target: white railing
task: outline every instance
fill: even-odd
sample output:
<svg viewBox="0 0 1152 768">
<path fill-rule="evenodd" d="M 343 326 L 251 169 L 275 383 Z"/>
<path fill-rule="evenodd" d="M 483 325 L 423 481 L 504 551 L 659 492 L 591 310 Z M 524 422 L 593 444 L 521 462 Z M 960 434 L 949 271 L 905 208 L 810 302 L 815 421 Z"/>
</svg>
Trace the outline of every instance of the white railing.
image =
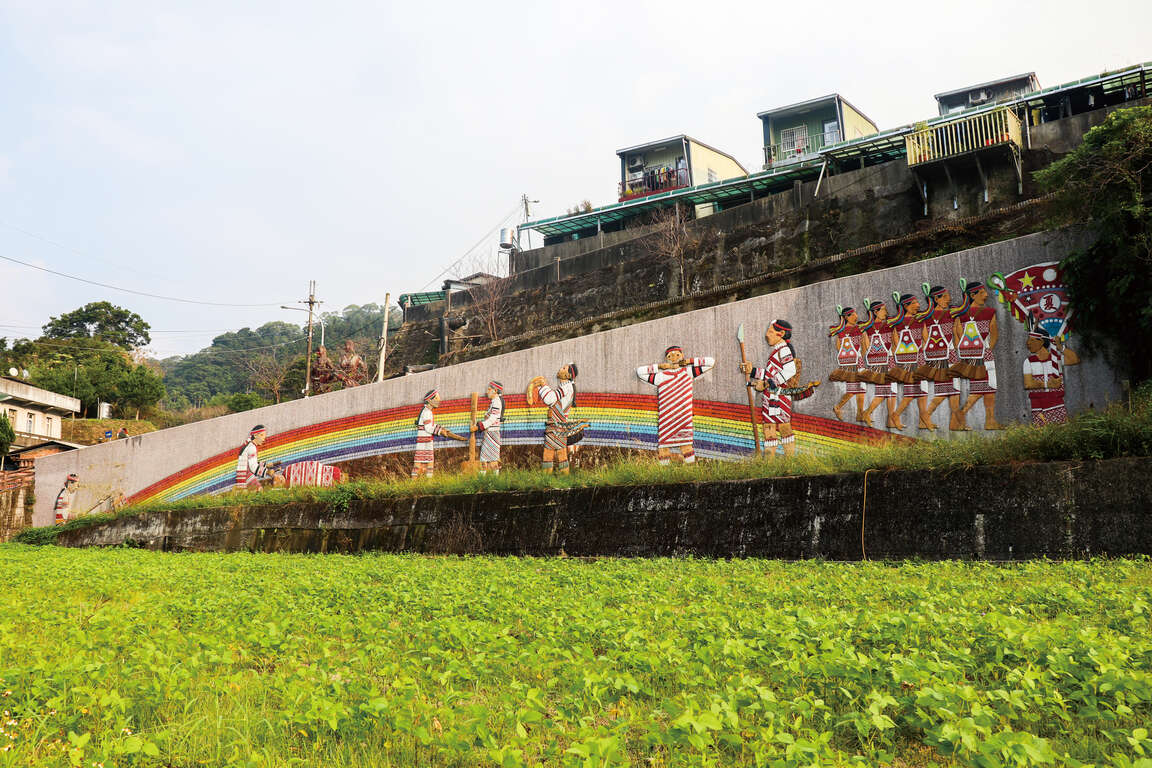
<svg viewBox="0 0 1152 768">
<path fill-rule="evenodd" d="M 949 158 L 1000 145 L 1012 145 L 1018 150 L 1022 144 L 1021 121 L 1011 109 L 1005 107 L 972 116 L 942 123 L 917 130 L 905 137 L 908 163 L 910 167 Z"/>
</svg>

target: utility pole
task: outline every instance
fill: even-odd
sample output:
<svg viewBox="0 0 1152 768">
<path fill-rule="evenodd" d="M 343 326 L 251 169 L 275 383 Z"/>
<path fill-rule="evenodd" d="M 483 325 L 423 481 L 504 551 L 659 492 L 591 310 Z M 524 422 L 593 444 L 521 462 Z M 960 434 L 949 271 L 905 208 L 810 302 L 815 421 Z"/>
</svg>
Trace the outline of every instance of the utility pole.
<svg viewBox="0 0 1152 768">
<path fill-rule="evenodd" d="M 311 394 L 311 381 L 310 377 L 313 334 L 313 315 L 315 306 L 323 302 L 316 300 L 315 295 L 315 280 L 309 282 L 309 294 L 307 299 L 297 303 L 308 304 L 308 339 L 306 365 L 306 379 L 304 391 L 304 396 L 307 397 Z"/>
<path fill-rule="evenodd" d="M 384 317 L 381 335 L 379 342 L 379 356 L 378 369 L 376 379 L 377 383 L 383 381 L 386 356 L 386 349 L 389 318 L 390 313 L 389 310 L 390 292 L 386 292 L 384 307 Z"/>
<path fill-rule="evenodd" d="M 522 196 L 521 200 L 524 212 L 524 222 L 527 223 L 530 219 L 529 203 L 539 203 L 539 200 L 530 200 L 525 192 Z M 531 249 L 531 236 L 530 234 L 531 230 L 527 230 L 528 249 Z"/>
</svg>

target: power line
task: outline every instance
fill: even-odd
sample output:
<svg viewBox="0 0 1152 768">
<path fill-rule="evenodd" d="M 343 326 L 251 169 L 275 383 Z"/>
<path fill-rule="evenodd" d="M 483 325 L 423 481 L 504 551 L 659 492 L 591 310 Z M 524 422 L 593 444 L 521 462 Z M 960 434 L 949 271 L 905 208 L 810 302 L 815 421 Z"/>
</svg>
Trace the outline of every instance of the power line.
<svg viewBox="0 0 1152 768">
<path fill-rule="evenodd" d="M 121 287 L 73 275 L 37 265 L 8 256 L 0 255 L 0 259 L 43 272 L 80 282 L 122 292 L 145 297 L 183 303 L 208 306 L 253 308 L 278 306 L 284 302 L 250 304 L 217 302 L 189 299 L 160 295 Z"/>
<path fill-rule="evenodd" d="M 149 328 L 147 332 L 150 335 L 154 334 L 199 333 L 222 333 L 237 330 L 233 328 L 213 329 L 153 329 Z M 42 329 L 43 325 L 25 325 L 5 323 L 0 323 L 0 328 L 25 329 Z"/>
<path fill-rule="evenodd" d="M 491 229 L 484 235 L 458 259 L 427 283 L 420 290 L 422 291 L 455 268 L 474 251 L 487 239 L 519 211 L 522 204 L 519 200 L 516 205 Z"/>
</svg>

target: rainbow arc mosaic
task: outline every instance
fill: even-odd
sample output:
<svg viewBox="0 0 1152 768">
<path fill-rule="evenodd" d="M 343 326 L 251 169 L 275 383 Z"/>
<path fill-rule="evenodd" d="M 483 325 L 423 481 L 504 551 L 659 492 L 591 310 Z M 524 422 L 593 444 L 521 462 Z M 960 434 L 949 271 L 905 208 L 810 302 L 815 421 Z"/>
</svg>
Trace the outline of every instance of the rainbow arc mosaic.
<svg viewBox="0 0 1152 768">
<path fill-rule="evenodd" d="M 332 420 L 271 434 L 260 450 L 261 461 L 279 461 L 286 465 L 301 461 L 319 461 L 330 464 L 366 457 L 414 450 L 415 422 L 422 405 L 412 404 Z M 656 450 L 656 396 L 650 395 L 580 392 L 569 416 L 572 422 L 591 422 L 580 445 Z M 747 405 L 703 400 L 695 400 L 695 449 L 698 457 L 730 460 L 748 457 L 754 449 Z M 133 494 L 128 500 L 132 504 L 181 499 L 192 495 L 218 493 L 232 489 L 240 444 L 183 469 Z M 819 452 L 851 444 L 874 443 L 893 439 L 888 433 L 867 426 L 798 413 L 792 418 L 800 451 Z M 522 394 L 506 394 L 502 433 L 504 445 L 541 445 L 546 407 L 528 407 Z M 455 433 L 467 434 L 471 412 L 469 399 L 445 400 L 436 411 L 437 422 Z M 459 442 L 437 437 L 436 450 L 467 450 Z M 482 397 L 478 413 L 482 415 L 488 403 Z"/>
</svg>

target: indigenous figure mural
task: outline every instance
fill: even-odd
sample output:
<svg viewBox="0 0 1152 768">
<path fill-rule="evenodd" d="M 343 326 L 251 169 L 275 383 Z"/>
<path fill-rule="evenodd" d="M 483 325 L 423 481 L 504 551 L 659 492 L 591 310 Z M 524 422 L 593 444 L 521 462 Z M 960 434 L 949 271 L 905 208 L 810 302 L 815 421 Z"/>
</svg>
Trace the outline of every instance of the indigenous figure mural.
<svg viewBox="0 0 1152 768">
<path fill-rule="evenodd" d="M 965 291 L 968 297 L 968 309 L 955 317 L 953 333 L 958 361 L 951 366 L 952 373 L 969 381 L 968 396 L 956 417 L 962 425 L 967 426 L 967 413 L 979 402 L 984 401 L 984 430 L 998 430 L 1004 427 L 995 419 L 995 408 L 997 381 L 994 353 L 999 334 L 995 308 L 987 306 L 988 290 L 984 284 L 977 281 L 967 285 Z"/>
<path fill-rule="evenodd" d="M 55 525 L 61 525 L 71 518 L 71 511 L 74 505 L 79 482 L 79 475 L 72 473 L 67 476 L 64 486 L 57 495 L 54 506 L 55 518 Z"/>
<path fill-rule="evenodd" d="M 750 363 L 742 363 L 739 370 L 750 377 L 749 384 L 762 394 L 761 422 L 765 425 L 765 447 L 768 458 L 774 458 L 778 446 L 782 447 L 785 457 L 795 453 L 795 437 L 791 424 L 794 401 L 810 397 L 819 381 L 811 381 L 805 386 L 800 386 L 799 381 L 802 366 L 791 343 L 792 327 L 788 321 L 777 319 L 766 329 L 765 338 L 770 347 L 768 359 L 762 368 L 753 367 Z"/>
<path fill-rule="evenodd" d="M 311 370 L 311 391 L 316 394 L 324 394 L 335 390 L 338 379 L 338 373 L 335 365 L 329 356 L 325 346 L 319 346 Z"/>
<path fill-rule="evenodd" d="M 1029 355 L 1023 363 L 1024 386 L 1029 396 L 1032 426 L 1042 426 L 1067 423 L 1068 418 L 1064 395 L 1064 366 L 1079 363 L 1079 358 L 1070 348 L 1062 347 L 1042 326 L 1036 325 L 1029 331 L 1026 343 Z"/>
<path fill-rule="evenodd" d="M 498 476 L 500 469 L 500 458 L 502 437 L 501 432 L 504 412 L 503 391 L 503 386 L 501 382 L 493 380 L 488 383 L 486 390 L 486 395 L 489 399 L 489 406 L 484 417 L 473 425 L 473 430 L 481 432 L 480 461 L 480 474 L 486 474 L 490 471 Z"/>
<path fill-rule="evenodd" d="M 866 388 L 860 374 L 863 364 L 863 336 L 859 323 L 858 314 L 854 308 L 837 306 L 840 319 L 838 324 L 829 328 L 829 336 L 836 336 L 838 340 L 836 355 L 836 367 L 828 377 L 830 382 L 841 382 L 845 384 L 844 394 L 833 408 L 833 412 L 838 420 L 843 421 L 842 410 L 849 400 L 855 398 L 856 404 L 856 421 L 864 421 Z"/>
<path fill-rule="evenodd" d="M 575 398 L 575 381 L 578 371 L 576 363 L 570 363 L 561 367 L 556 374 L 557 386 L 548 386 L 543 376 L 536 376 L 529 383 L 525 398 L 530 406 L 547 405 L 548 411 L 545 422 L 544 441 L 541 466 L 544 471 L 565 474 L 569 473 L 568 441 L 571 430 L 569 419 L 569 410 L 573 407 Z"/>
<path fill-rule="evenodd" d="M 421 476 L 432 477 L 434 473 L 434 438 L 438 435 L 466 443 L 468 438 L 457 435 L 436 423 L 434 413 L 441 401 L 438 389 L 432 389 L 423 397 L 423 406 L 415 422 L 416 434 L 416 443 L 411 477 L 416 478 Z"/>
<path fill-rule="evenodd" d="M 916 371 L 924 380 L 933 382 L 933 399 L 925 406 L 921 429 L 936 429 L 929 419 L 945 398 L 950 402 L 950 430 L 964 430 L 968 428 L 959 421 L 960 393 L 954 381 L 952 366 L 958 362 L 954 340 L 954 325 L 956 317 L 968 310 L 968 298 L 966 294 L 964 305 L 952 307 L 950 291 L 941 286 L 934 286 L 924 283 L 923 288 L 928 305 L 926 312 L 922 319 L 922 342 L 921 346 L 922 364 Z"/>
<path fill-rule="evenodd" d="M 918 429 L 935 429 L 927 417 L 926 402 L 926 386 L 922 376 L 916 374 L 924 363 L 922 351 L 923 321 L 929 313 L 921 313 L 919 299 L 913 294 L 899 294 L 894 292 L 893 297 L 898 307 L 898 314 L 889 323 L 892 333 L 893 366 L 888 373 L 889 379 L 900 382 L 900 401 L 890 419 L 890 426 L 898 430 L 906 429 L 900 418 L 905 410 L 913 401 L 917 402 L 919 413 Z"/>
<path fill-rule="evenodd" d="M 1079 364 L 1079 356 L 1066 345 L 1073 313 L 1058 262 L 1045 262 L 1018 270 L 1006 276 L 998 273 L 989 278 L 990 287 L 998 291 L 1000 300 L 1007 304 L 1014 319 L 1025 324 L 1029 331 L 1026 343 L 1030 355 L 1023 364 L 1024 386 L 1028 393 L 1031 407 L 1031 423 L 1038 426 L 1063 423 L 1068 419 L 1064 396 L 1064 366 Z"/>
<path fill-rule="evenodd" d="M 892 330 L 888 310 L 884 301 L 864 300 L 869 313 L 869 321 L 861 326 L 863 347 L 865 351 L 863 357 L 865 365 L 859 372 L 861 379 L 873 385 L 873 398 L 859 420 L 871 426 L 871 415 L 881 403 L 885 403 L 887 412 L 886 426 L 890 429 L 895 428 L 893 413 L 898 397 L 898 382 L 889 377 L 889 370 L 895 366 L 893 355 Z"/>
<path fill-rule="evenodd" d="M 686 464 L 694 463 L 696 459 L 693 445 L 694 433 L 693 381 L 697 377 L 711 370 L 716 363 L 712 357 L 686 358 L 680 345 L 666 348 L 663 362 L 636 368 L 636 374 L 639 379 L 655 386 L 657 390 L 657 457 L 660 464 L 669 465 L 674 450 L 679 460 Z"/>
<path fill-rule="evenodd" d="M 359 386 L 368 382 L 368 369 L 367 365 L 361 356 L 356 353 L 353 340 L 345 340 L 343 349 L 343 353 L 339 361 L 339 377 L 345 387 Z"/>
<path fill-rule="evenodd" d="M 266 441 L 267 433 L 265 426 L 261 424 L 253 427 L 250 431 L 248 439 L 238 454 L 235 476 L 234 490 L 242 491 L 259 490 L 262 484 L 275 484 L 281 477 L 278 471 L 279 462 L 261 462 L 258 458 L 258 448 Z"/>
</svg>

